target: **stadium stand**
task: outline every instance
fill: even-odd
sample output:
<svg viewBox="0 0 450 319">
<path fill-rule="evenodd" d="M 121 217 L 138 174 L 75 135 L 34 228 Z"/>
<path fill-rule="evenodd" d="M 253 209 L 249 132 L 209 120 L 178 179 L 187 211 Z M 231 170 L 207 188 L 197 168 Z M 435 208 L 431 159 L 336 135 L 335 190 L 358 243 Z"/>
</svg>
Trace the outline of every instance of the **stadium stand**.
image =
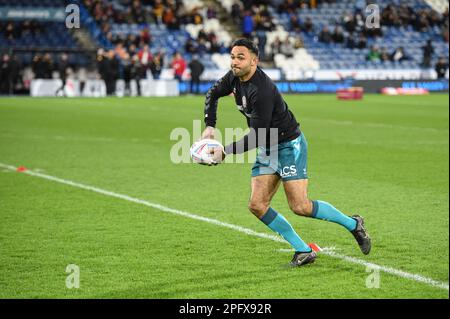
<svg viewBox="0 0 450 319">
<path fill-rule="evenodd" d="M 431 62 L 433 66 L 441 55 L 448 58 L 448 2 L 436 0 L 427 2 L 419 0 L 409 1 L 376 1 L 381 12 L 381 31 L 373 34 L 364 26 L 366 18 L 366 1 L 341 0 L 343 1 L 317 1 L 317 7 L 311 7 L 308 1 L 272 1 L 266 9 L 277 26 L 276 30 L 266 31 L 267 43 L 264 50 L 273 54 L 275 65 L 282 69 L 287 78 L 297 78 L 303 71 L 323 69 L 343 70 L 348 69 L 407 69 L 420 68 L 423 61 L 423 47 L 427 40 L 431 40 L 434 47 L 434 52 Z M 273 52 L 273 45 L 278 38 L 283 42 L 286 38 L 293 45 L 296 39 L 300 39 L 304 48 L 297 48 L 291 58 L 278 51 Z M 366 59 L 372 47 L 388 53 L 388 59 Z M 389 57 L 398 47 L 402 47 L 407 56 L 403 59 L 399 60 Z M 223 0 L 222 5 L 231 13 L 236 2 L 232 0 Z M 264 4 L 252 9 L 254 15 L 264 10 Z M 403 15 L 391 22 L 391 17 L 400 15 L 406 10 L 408 15 L 405 20 Z M 340 29 L 340 37 L 334 33 L 335 29 Z M 387 14 L 389 10 L 395 11 L 391 15 Z"/>
<path fill-rule="evenodd" d="M 228 50 L 233 38 L 243 35 L 249 36 L 257 42 L 261 52 L 261 60 L 266 69 L 279 69 L 281 79 L 293 80 L 313 78 L 321 71 L 382 70 L 400 71 L 405 70 L 430 70 L 419 74 L 432 74 L 437 61 L 448 61 L 448 2 L 444 0 L 380 0 L 376 1 L 328 0 L 270 0 L 223 0 L 219 1 L 183 0 L 5 0 L 0 2 L 0 51 L 13 56 L 25 70 L 28 79 L 33 77 L 35 61 L 45 56 L 52 63 L 47 63 L 47 67 L 57 71 L 56 65 L 61 53 L 68 53 L 70 65 L 76 70 L 92 70 L 96 78 L 125 79 L 130 76 L 137 79 L 150 78 L 172 79 L 174 75 L 172 68 L 173 56 L 178 52 L 188 65 L 194 56 L 199 56 L 206 70 L 203 77 L 212 80 L 229 68 Z M 65 24 L 64 8 L 69 4 L 76 4 L 80 11 L 81 29 L 68 29 Z M 371 11 L 366 12 L 367 4 L 376 3 L 380 14 L 380 28 L 371 29 L 364 26 Z M 38 10 L 59 13 L 51 18 L 40 16 Z M 104 73 L 106 61 L 110 68 L 118 68 L 111 74 Z M 34 11 L 37 15 L 32 18 L 17 13 Z M 181 79 L 189 80 L 189 72 L 187 68 Z M 221 9 L 225 14 L 225 19 L 220 13 Z"/>
</svg>

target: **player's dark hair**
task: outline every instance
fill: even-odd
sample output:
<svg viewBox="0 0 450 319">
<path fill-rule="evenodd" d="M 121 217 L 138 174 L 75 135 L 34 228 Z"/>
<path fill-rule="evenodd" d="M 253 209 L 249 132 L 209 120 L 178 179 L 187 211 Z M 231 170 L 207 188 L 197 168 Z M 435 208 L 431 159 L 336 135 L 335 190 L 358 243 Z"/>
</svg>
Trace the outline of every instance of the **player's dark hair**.
<svg viewBox="0 0 450 319">
<path fill-rule="evenodd" d="M 258 58 L 259 56 L 259 50 L 257 46 L 250 40 L 246 38 L 239 38 L 234 41 L 231 46 L 231 49 L 235 47 L 236 46 L 242 46 L 246 47 L 249 51 L 253 52 Z"/>
</svg>

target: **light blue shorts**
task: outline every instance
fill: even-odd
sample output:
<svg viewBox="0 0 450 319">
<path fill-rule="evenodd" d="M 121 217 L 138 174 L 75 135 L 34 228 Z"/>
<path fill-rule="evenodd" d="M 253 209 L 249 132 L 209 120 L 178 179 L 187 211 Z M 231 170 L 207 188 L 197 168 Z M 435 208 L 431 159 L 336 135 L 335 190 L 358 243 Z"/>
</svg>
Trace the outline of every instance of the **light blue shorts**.
<svg viewBox="0 0 450 319">
<path fill-rule="evenodd" d="M 256 160 L 252 168 L 252 177 L 263 175 L 269 175 L 276 174 L 280 176 L 283 181 L 299 179 L 307 179 L 307 142 L 302 131 L 300 136 L 293 140 L 281 143 L 271 147 L 268 155 L 265 147 L 258 147 L 258 152 Z"/>
</svg>

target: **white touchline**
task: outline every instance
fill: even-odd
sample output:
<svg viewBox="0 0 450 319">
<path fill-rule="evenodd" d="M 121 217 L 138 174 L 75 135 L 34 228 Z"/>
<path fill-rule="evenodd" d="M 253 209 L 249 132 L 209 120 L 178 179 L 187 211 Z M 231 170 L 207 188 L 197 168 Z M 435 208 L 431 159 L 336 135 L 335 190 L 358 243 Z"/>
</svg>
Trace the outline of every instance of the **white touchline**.
<svg viewBox="0 0 450 319">
<path fill-rule="evenodd" d="M 280 237 L 273 235 L 257 232 L 251 229 L 232 224 L 226 223 L 218 220 L 171 208 L 144 200 L 90 186 L 48 175 L 28 170 L 22 172 L 22 173 L 38 177 L 60 183 L 102 194 L 108 196 L 118 198 L 157 209 L 166 212 L 202 221 L 219 226 L 228 228 L 253 236 L 268 239 L 279 242 L 286 243 L 286 241 Z M 320 253 L 331 257 L 343 260 L 352 263 L 370 267 L 392 275 L 422 283 L 438 288 L 449 290 L 449 284 L 419 275 L 406 272 L 389 267 L 373 264 L 360 259 L 340 254 L 331 249 L 325 249 Z M 13 166 L 0 163 L 0 167 L 13 171 L 18 169 Z"/>
</svg>

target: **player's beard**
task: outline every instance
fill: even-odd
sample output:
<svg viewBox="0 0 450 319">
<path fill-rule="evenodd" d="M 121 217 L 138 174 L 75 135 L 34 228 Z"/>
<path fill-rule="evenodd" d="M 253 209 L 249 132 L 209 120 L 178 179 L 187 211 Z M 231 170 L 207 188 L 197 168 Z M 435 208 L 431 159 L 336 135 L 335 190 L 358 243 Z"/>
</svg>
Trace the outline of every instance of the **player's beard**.
<svg viewBox="0 0 450 319">
<path fill-rule="evenodd" d="M 250 68 L 246 69 L 248 68 L 232 68 L 232 73 L 233 71 L 234 76 L 239 77 L 243 77 L 250 72 Z"/>
</svg>

